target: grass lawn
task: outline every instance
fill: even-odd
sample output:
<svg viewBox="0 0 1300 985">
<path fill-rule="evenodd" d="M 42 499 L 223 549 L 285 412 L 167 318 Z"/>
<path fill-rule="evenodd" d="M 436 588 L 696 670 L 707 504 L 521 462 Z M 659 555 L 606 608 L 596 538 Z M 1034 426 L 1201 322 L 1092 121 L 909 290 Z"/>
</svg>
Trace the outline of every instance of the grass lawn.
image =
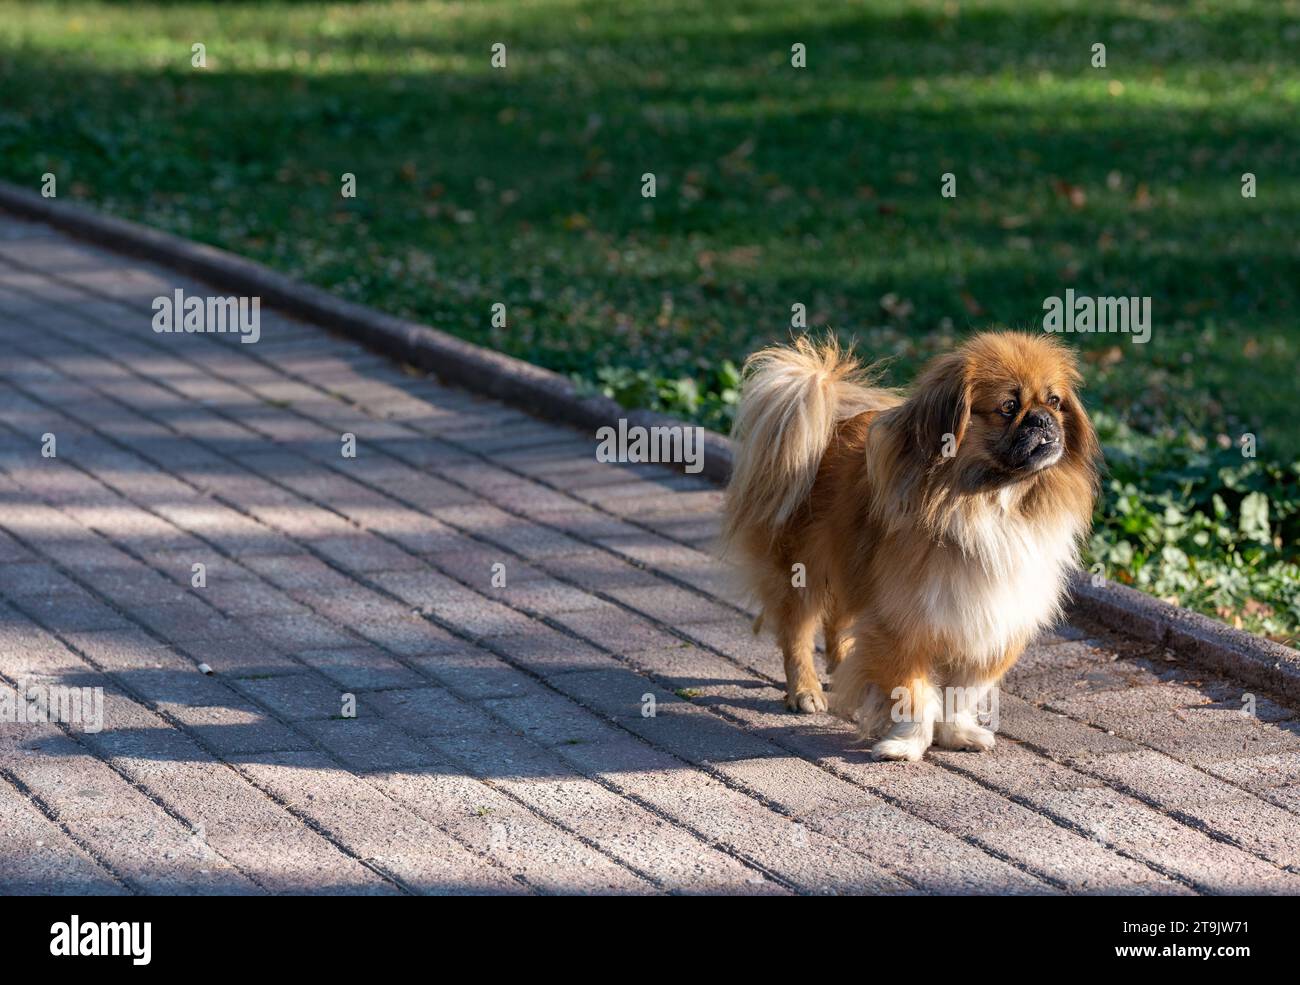
<svg viewBox="0 0 1300 985">
<path fill-rule="evenodd" d="M 734 368 L 752 348 L 790 334 L 792 304 L 806 304 L 809 328 L 834 327 L 872 357 L 891 356 L 889 382 L 905 382 L 924 358 L 978 327 L 1039 327 L 1046 296 L 1151 296 L 1153 335 L 1145 346 L 1122 336 L 1071 335 L 1088 362 L 1088 402 L 1099 417 L 1112 470 L 1089 561 L 1110 576 L 1288 641 L 1300 626 L 1300 430 L 1296 426 L 1300 342 L 1300 1 L 1153 3 L 1130 0 L 964 2 L 713 0 L 348 3 L 0 3 L 0 176 L 35 189 L 46 171 L 58 175 L 59 195 L 253 257 L 303 280 L 574 375 L 631 403 L 657 406 L 725 429 L 734 396 Z M 356 175 L 357 197 L 340 196 L 342 173 Z M 1259 457 L 1245 459 L 1236 444 L 1254 434 Z M 207 68 L 191 67 L 193 43 L 206 45 Z M 956 175 L 956 198 L 940 196 L 943 173 Z M 806 45 L 807 68 L 791 67 L 793 44 Z M 1242 173 L 1256 175 L 1257 197 L 1242 197 Z M 508 325 L 492 328 L 494 303 L 507 305 Z M 491 66 L 494 43 L 506 44 L 506 68 Z M 656 175 L 656 198 L 641 196 L 644 173 Z M 1106 68 L 1092 67 L 1094 43 L 1106 45 Z"/>
</svg>

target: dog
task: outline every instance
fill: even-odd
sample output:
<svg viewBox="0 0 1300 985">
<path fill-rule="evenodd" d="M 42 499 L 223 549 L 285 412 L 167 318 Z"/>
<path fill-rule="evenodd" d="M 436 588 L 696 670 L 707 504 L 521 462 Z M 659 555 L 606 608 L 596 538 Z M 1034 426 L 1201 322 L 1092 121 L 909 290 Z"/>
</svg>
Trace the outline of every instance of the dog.
<svg viewBox="0 0 1300 985">
<path fill-rule="evenodd" d="M 722 546 L 761 608 L 754 631 L 770 623 L 783 654 L 788 708 L 809 714 L 829 709 L 813 660 L 816 630 L 821 624 L 833 712 L 854 722 L 878 759 L 917 761 L 933 743 L 952 749 L 991 750 L 995 735 L 978 721 L 981 703 L 1041 629 L 1055 622 L 1091 520 L 1099 485 L 1100 450 L 1094 428 L 1078 396 L 1082 377 L 1072 352 L 1048 336 L 1003 331 L 982 333 L 927 363 L 908 394 L 873 385 L 872 374 L 834 341 L 803 339 L 757 352 L 746 361 L 733 433 L 735 456 L 724 505 Z"/>
</svg>

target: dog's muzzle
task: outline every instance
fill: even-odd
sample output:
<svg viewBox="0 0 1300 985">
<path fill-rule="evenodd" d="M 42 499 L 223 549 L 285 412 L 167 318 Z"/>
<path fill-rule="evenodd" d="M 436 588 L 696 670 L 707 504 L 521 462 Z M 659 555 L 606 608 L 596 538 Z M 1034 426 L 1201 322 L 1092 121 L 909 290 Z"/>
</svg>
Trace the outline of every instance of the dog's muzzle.
<svg viewBox="0 0 1300 985">
<path fill-rule="evenodd" d="M 1045 411 L 1035 410 L 1026 414 L 1016 432 L 1007 456 L 1007 464 L 1016 469 L 1034 471 L 1051 465 L 1059 460 L 1064 451 L 1062 430 L 1054 417 Z"/>
</svg>

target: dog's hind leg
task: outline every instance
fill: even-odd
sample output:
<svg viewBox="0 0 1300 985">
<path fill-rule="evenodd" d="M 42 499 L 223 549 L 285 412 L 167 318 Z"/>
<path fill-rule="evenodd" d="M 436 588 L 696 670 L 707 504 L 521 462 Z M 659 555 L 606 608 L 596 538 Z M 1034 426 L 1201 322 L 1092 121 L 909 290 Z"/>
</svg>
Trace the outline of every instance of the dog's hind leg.
<svg viewBox="0 0 1300 985">
<path fill-rule="evenodd" d="M 826 698 L 813 661 L 817 613 L 804 598 L 789 595 L 781 606 L 777 618 L 777 638 L 783 654 L 786 678 L 786 704 L 790 710 L 808 713 L 824 712 L 827 708 Z"/>
<path fill-rule="evenodd" d="M 852 621 L 846 618 L 835 608 L 831 608 L 823 620 L 823 633 L 824 637 L 827 673 L 833 675 L 853 646 L 854 639 L 846 633 Z"/>
</svg>

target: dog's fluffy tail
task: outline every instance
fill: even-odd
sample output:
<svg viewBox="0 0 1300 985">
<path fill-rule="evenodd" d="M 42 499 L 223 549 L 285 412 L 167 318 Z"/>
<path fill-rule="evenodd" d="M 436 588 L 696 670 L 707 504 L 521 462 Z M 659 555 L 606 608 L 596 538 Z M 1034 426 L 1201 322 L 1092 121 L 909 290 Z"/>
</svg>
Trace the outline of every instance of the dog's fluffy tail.
<svg viewBox="0 0 1300 985">
<path fill-rule="evenodd" d="M 811 493 L 822 457 L 831 442 L 837 422 L 861 412 L 889 404 L 887 391 L 869 386 L 869 373 L 831 337 L 819 342 L 802 336 L 789 346 L 771 346 L 752 355 L 745 364 L 741 398 L 732 431 L 735 452 L 723 528 L 723 547 L 734 545 L 742 532 L 757 531 L 774 538 Z"/>
</svg>

